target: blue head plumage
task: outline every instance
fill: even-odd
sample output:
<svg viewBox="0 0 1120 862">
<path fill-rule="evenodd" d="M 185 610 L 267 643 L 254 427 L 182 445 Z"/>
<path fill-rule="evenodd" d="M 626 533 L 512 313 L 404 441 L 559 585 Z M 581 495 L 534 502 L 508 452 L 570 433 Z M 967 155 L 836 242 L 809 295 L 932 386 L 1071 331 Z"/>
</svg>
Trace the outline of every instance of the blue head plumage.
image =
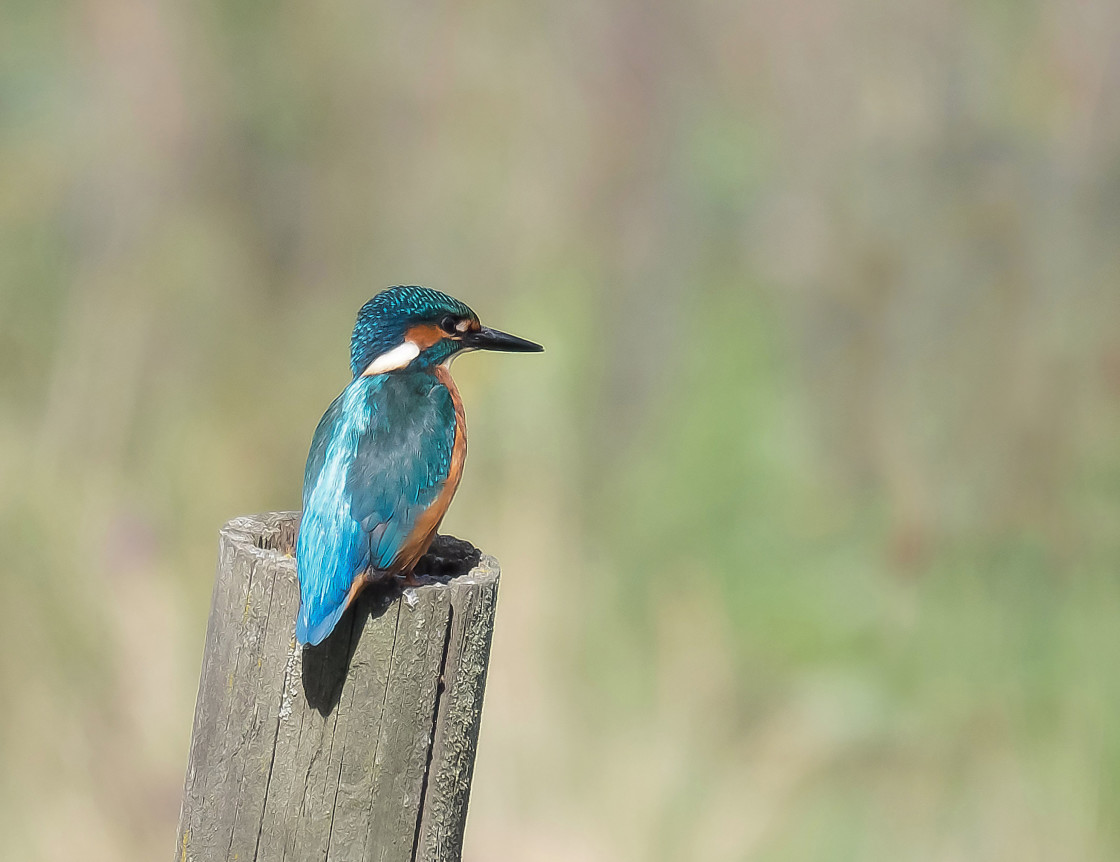
<svg viewBox="0 0 1120 862">
<path fill-rule="evenodd" d="M 351 369 L 354 376 L 358 376 L 376 359 L 404 342 L 409 330 L 416 326 L 448 324 L 449 334 L 454 334 L 455 326 L 462 320 L 478 322 L 477 315 L 464 303 L 439 291 L 419 286 L 395 286 L 382 291 L 363 305 L 358 314 L 351 340 Z M 455 344 L 444 343 L 433 353 L 426 357 L 426 364 L 438 364 L 454 351 Z"/>
<path fill-rule="evenodd" d="M 314 434 L 305 470 L 302 520 L 295 553 L 302 600 L 295 632 L 300 643 L 318 644 L 328 636 L 364 583 L 401 574 L 407 576 L 428 547 L 459 483 L 466 446 L 462 404 L 447 366 L 454 354 L 469 350 L 533 352 L 543 349 L 537 344 L 483 326 L 468 305 L 437 291 L 417 286 L 397 286 L 381 292 L 361 308 L 351 339 L 352 381 L 327 409 Z"/>
</svg>

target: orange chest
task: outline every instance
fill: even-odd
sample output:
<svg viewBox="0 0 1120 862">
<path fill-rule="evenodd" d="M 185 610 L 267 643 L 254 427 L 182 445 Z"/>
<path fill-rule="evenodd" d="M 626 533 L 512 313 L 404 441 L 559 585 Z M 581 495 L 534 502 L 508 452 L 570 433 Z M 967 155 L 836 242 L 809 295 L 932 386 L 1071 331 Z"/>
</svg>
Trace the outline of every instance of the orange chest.
<svg viewBox="0 0 1120 862">
<path fill-rule="evenodd" d="M 454 409 L 456 424 L 450 469 L 443 492 L 440 496 L 440 501 L 446 495 L 448 505 L 457 488 L 461 477 L 466 455 L 467 439 L 465 412 L 460 394 L 448 368 L 442 365 L 437 367 L 436 372 L 437 378 L 450 392 Z"/>
</svg>

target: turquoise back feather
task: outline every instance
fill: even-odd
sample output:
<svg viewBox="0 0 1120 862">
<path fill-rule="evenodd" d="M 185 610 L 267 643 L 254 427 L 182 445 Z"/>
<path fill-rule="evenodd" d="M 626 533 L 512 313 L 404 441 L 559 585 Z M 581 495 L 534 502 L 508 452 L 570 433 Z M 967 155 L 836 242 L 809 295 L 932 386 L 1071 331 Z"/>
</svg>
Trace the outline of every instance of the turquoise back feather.
<svg viewBox="0 0 1120 862">
<path fill-rule="evenodd" d="M 355 378 L 329 407 L 315 431 L 305 470 L 302 519 L 296 554 L 301 592 L 301 606 L 297 624 L 297 639 L 302 643 L 318 644 L 331 632 L 343 613 L 353 579 L 368 569 L 390 570 L 421 515 L 437 499 L 449 475 L 456 428 L 452 394 L 429 371 L 421 370 Z"/>
</svg>

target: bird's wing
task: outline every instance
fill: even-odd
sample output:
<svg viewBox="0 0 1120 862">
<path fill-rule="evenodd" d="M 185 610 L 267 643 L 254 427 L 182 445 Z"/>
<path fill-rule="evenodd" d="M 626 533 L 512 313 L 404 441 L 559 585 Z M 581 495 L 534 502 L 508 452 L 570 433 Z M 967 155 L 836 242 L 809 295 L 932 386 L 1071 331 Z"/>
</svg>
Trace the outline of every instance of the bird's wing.
<svg viewBox="0 0 1120 862">
<path fill-rule="evenodd" d="M 351 515 L 369 535 L 370 564 L 379 569 L 391 569 L 422 514 L 436 501 L 449 475 L 456 431 L 456 420 L 452 395 L 446 387 L 427 374 L 388 375 L 377 399 L 378 409 L 372 413 L 369 432 L 361 437 L 347 476 L 346 487 L 351 503 Z"/>
<path fill-rule="evenodd" d="M 343 613 L 354 577 L 368 568 L 389 569 L 423 513 L 438 496 L 449 473 L 455 434 L 454 406 L 450 392 L 429 375 L 409 374 L 356 379 L 328 409 L 316 429 L 305 472 L 304 513 L 297 545 L 297 565 L 301 589 L 301 608 L 296 630 L 300 642 L 317 644 L 331 631 Z"/>
</svg>

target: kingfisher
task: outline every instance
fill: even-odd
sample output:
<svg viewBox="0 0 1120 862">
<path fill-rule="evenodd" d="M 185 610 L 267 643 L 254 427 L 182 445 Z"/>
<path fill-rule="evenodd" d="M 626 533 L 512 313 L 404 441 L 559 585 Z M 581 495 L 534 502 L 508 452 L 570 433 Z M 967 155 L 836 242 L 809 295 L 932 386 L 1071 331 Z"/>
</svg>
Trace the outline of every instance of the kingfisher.
<svg viewBox="0 0 1120 862">
<path fill-rule="evenodd" d="M 343 614 L 366 584 L 403 576 L 406 584 L 414 583 L 412 569 L 428 549 L 458 487 L 466 454 L 466 432 L 463 403 L 449 369 L 453 358 L 472 350 L 540 352 L 542 345 L 480 325 L 479 317 L 464 303 L 434 289 L 416 286 L 395 286 L 380 292 L 360 308 L 350 342 L 351 381 L 328 408 L 315 430 L 305 468 L 302 516 L 295 557 L 301 596 L 296 632 L 299 644 L 319 645 L 332 631 Z"/>
</svg>

